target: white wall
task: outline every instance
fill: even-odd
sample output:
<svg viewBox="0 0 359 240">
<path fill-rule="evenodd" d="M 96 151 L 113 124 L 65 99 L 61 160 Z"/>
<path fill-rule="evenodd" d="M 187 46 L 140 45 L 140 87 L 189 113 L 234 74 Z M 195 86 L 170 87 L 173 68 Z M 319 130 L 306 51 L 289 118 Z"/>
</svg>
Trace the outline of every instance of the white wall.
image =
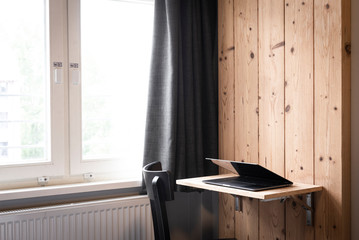
<svg viewBox="0 0 359 240">
<path fill-rule="evenodd" d="M 352 7 L 351 11 L 352 25 L 352 48 L 351 59 L 352 63 L 351 94 L 351 122 L 352 120 L 351 127 L 352 131 L 351 132 L 351 176 L 351 207 L 352 211 L 351 218 L 351 232 L 353 240 L 359 239 L 359 230 L 358 226 L 359 218 L 359 24 L 359 0 L 351 0 Z"/>
</svg>

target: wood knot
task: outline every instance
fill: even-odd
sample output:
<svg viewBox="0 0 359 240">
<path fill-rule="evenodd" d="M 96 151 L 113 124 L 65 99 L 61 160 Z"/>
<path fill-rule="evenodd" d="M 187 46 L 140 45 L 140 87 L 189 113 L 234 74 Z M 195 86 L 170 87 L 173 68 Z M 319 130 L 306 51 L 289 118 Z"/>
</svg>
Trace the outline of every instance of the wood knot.
<svg viewBox="0 0 359 240">
<path fill-rule="evenodd" d="M 323 157 L 322 156 L 318 159 L 321 161 L 323 161 Z"/>
<path fill-rule="evenodd" d="M 277 48 L 285 46 L 285 41 L 281 41 L 283 42 L 280 42 L 275 45 L 271 48 L 273 50 Z M 273 55 L 274 57 L 274 54 Z"/>
<path fill-rule="evenodd" d="M 253 52 L 251 52 L 250 55 L 250 56 L 253 60 L 255 56 Z"/>
<path fill-rule="evenodd" d="M 345 43 L 345 50 L 348 55 L 352 54 L 351 53 L 351 44 L 352 43 L 349 42 Z"/>
<path fill-rule="evenodd" d="M 285 109 L 285 112 L 289 112 L 291 107 L 289 106 L 291 105 L 287 105 Z"/>
<path fill-rule="evenodd" d="M 294 47 L 293 47 L 290 49 L 291 53 L 294 53 Z"/>
<path fill-rule="evenodd" d="M 328 2 L 325 6 L 326 9 L 329 9 L 330 7 L 329 3 Z"/>
</svg>

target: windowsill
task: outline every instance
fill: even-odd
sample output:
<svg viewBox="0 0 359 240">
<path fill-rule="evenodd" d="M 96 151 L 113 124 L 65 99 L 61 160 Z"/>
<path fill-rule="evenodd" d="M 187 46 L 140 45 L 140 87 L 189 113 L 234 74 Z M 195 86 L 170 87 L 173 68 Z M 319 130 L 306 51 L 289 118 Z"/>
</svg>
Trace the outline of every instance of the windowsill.
<svg viewBox="0 0 359 240">
<path fill-rule="evenodd" d="M 71 184 L 51 186 L 38 187 L 17 189 L 7 190 L 0 190 L 0 201 L 40 197 L 44 197 L 57 195 L 70 194 L 91 192 L 98 191 L 117 189 L 122 189 L 140 187 L 141 185 L 141 180 L 137 179 L 133 179 L 131 180 L 117 180 L 109 181 L 93 182 L 85 183 Z"/>
</svg>

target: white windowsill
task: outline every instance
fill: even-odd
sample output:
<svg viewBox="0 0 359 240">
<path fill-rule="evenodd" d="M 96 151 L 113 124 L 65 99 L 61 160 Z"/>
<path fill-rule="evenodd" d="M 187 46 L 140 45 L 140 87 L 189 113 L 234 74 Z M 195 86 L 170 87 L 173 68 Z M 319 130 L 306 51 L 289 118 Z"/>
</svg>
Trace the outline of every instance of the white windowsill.
<svg viewBox="0 0 359 240">
<path fill-rule="evenodd" d="M 51 186 L 38 187 L 18 189 L 6 190 L 0 190 L 0 201 L 12 200 L 19 199 L 52 196 L 57 195 L 68 194 L 81 193 L 99 191 L 116 189 L 133 188 L 141 186 L 141 180 L 117 180 L 111 181 L 93 182 L 85 183 L 71 184 Z"/>
</svg>

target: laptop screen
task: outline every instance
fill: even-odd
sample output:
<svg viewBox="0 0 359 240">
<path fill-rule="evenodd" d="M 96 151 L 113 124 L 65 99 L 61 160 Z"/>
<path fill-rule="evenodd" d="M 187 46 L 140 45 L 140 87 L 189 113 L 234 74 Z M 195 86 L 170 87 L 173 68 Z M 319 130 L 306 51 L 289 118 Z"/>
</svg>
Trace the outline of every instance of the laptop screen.
<svg viewBox="0 0 359 240">
<path fill-rule="evenodd" d="M 207 158 L 207 160 L 211 160 L 214 163 L 220 166 L 225 168 L 230 171 L 234 173 L 238 173 L 238 175 L 243 176 L 250 177 L 267 179 L 273 181 L 277 181 L 291 183 L 290 181 L 263 167 L 261 165 L 249 163 L 240 162 L 232 161 L 217 159 L 213 159 Z"/>
</svg>

